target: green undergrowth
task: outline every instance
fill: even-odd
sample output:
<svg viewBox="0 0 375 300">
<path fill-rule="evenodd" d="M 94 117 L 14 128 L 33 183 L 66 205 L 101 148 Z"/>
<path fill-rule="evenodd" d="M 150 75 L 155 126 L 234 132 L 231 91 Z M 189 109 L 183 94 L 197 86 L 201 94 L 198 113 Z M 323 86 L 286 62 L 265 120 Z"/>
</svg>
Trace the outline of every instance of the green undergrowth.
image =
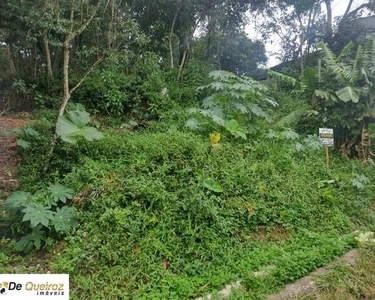
<svg viewBox="0 0 375 300">
<path fill-rule="evenodd" d="M 71 202 L 78 210 L 79 227 L 72 230 L 50 262 L 53 272 L 71 274 L 71 299 L 191 299 L 221 289 L 230 282 L 241 280 L 247 299 L 261 299 L 262 295 L 275 291 L 287 283 L 299 278 L 343 253 L 354 245 L 352 232 L 365 227 L 370 228 L 374 221 L 372 206 L 373 184 L 375 174 L 371 168 L 365 168 L 355 161 L 345 161 L 333 155 L 330 171 L 324 167 L 324 150 L 296 152 L 293 142 L 261 139 L 245 143 L 229 142 L 224 138 L 218 147 L 212 147 L 208 138 L 181 132 L 156 133 L 144 132 L 122 132 L 114 130 L 105 132 L 105 138 L 91 143 L 89 151 L 83 145 L 65 146 L 56 150 L 51 174 L 43 180 L 38 179 L 38 171 L 41 167 L 40 158 L 48 138 L 35 141 L 23 153 L 25 160 L 21 168 L 21 189 L 32 193 L 57 181 L 75 191 L 75 196 Z M 256 277 L 253 272 L 267 268 L 267 276 Z M 5 261 L 8 256 L 4 254 L 0 261 Z"/>
</svg>

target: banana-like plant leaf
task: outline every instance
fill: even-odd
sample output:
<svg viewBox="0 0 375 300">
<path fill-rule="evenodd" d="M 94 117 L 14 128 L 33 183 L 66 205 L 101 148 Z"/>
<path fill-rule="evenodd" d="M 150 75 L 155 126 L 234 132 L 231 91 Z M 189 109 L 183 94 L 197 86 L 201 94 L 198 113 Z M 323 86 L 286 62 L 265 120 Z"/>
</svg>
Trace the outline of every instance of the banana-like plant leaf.
<svg viewBox="0 0 375 300">
<path fill-rule="evenodd" d="M 281 82 L 289 84 L 292 86 L 295 86 L 296 82 L 297 82 L 295 78 L 291 77 L 281 73 L 270 70 L 268 70 L 267 73 L 272 77 L 276 79 Z"/>
<path fill-rule="evenodd" d="M 336 92 L 337 95 L 341 101 L 346 102 L 352 101 L 354 103 L 358 103 L 359 101 L 360 94 L 360 90 L 356 88 L 354 88 L 350 86 L 347 86 L 341 89 Z"/>
</svg>

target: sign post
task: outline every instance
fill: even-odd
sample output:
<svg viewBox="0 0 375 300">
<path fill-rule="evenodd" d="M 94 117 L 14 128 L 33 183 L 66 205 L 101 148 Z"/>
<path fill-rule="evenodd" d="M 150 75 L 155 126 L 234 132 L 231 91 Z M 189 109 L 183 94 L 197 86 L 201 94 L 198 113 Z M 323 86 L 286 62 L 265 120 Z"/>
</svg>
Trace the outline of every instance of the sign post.
<svg viewBox="0 0 375 300">
<path fill-rule="evenodd" d="M 329 157 L 329 151 L 328 147 L 333 147 L 334 145 L 334 140 L 333 129 L 327 128 L 319 128 L 319 138 L 320 138 L 325 149 L 326 163 L 328 170 L 330 166 Z"/>
</svg>

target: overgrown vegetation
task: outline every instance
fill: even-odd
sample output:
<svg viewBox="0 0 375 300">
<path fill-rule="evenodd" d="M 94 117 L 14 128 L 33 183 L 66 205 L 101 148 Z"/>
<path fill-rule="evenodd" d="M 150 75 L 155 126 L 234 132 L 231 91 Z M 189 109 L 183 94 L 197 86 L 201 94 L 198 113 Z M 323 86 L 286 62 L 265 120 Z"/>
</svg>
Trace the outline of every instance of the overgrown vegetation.
<svg viewBox="0 0 375 300">
<path fill-rule="evenodd" d="M 19 169 L 19 185 L 16 190 L 3 191 L 7 198 L 1 205 L 0 221 L 11 228 L 11 236 L 0 239 L 0 273 L 50 272 L 70 274 L 71 299 L 191 299 L 219 291 L 228 283 L 241 281 L 241 289 L 233 295 L 233 299 L 260 299 L 332 260 L 353 247 L 373 248 L 375 173 L 372 166 L 369 129 L 373 120 L 375 42 L 374 37 L 358 46 L 355 41 L 336 53 L 329 49 L 339 49 L 340 22 L 352 19 L 364 8 L 373 9 L 369 4 L 347 13 L 337 22 L 338 33 L 328 15 L 332 10 L 326 1 L 327 17 L 325 21 L 319 3 L 280 2 L 232 1 L 145 1 L 91 1 L 53 2 L 36 1 L 7 1 L 0 4 L 0 62 L 6 61 L 10 67 L 0 78 L 6 87 L 4 113 L 18 103 L 37 108 L 27 127 L 15 131 L 17 150 L 22 160 Z M 286 45 L 300 29 L 303 33 L 297 49 L 284 49 L 282 56 L 299 59 L 299 66 L 284 73 L 259 69 L 266 61 L 264 43 L 248 38 L 242 30 L 248 11 L 265 14 L 274 21 L 262 31 L 265 36 L 277 29 L 275 18 L 279 18 L 290 32 L 290 37 L 282 41 Z M 330 168 L 326 167 L 322 142 L 316 134 L 319 127 L 334 127 L 336 146 L 331 152 Z M 279 16 L 265 7 L 288 10 L 299 23 L 294 33 L 289 26 L 297 24 L 284 14 Z M 318 47 L 307 68 L 305 56 Z M 45 263 L 30 263 L 36 259 Z"/>
<path fill-rule="evenodd" d="M 23 150 L 25 160 L 21 170 L 23 175 L 20 189 L 32 193 L 51 190 L 50 181 L 59 181 L 70 189 L 65 205 L 76 207 L 79 227 L 68 230 L 64 248 L 50 241 L 62 237 L 60 232 L 48 226 L 41 244 L 45 248 L 60 252 L 49 260 L 53 272 L 68 272 L 77 288 L 72 290 L 73 298 L 129 298 L 188 299 L 220 288 L 228 282 L 241 279 L 251 295 L 261 295 L 305 274 L 335 257 L 354 245 L 353 230 L 373 224 L 371 201 L 373 172 L 362 168 L 358 162 L 345 162 L 338 157 L 333 158 L 333 171 L 325 170 L 320 148 L 309 147 L 310 143 L 291 131 L 281 131 L 255 141 L 243 143 L 232 139 L 229 135 L 221 140 L 218 147 L 213 147 L 208 137 L 182 132 L 134 132 L 113 130 L 105 131 L 104 139 L 90 143 L 91 152 L 83 145 L 80 151 L 73 152 L 79 144 L 67 144 L 56 152 L 54 160 L 63 166 L 56 165 L 47 179 L 39 180 L 39 172 L 43 166 L 40 149 L 48 145 L 48 136 L 42 142 L 36 137 L 25 137 L 31 146 Z M 64 187 L 60 188 L 54 199 L 44 192 L 34 198 L 44 213 L 48 209 L 44 205 L 54 205 Z M 266 278 L 256 278 L 252 273 L 269 265 L 276 266 Z M 52 222 L 53 218 L 62 215 L 65 223 L 68 218 L 54 210 L 50 217 L 46 216 L 46 222 Z M 69 152 L 71 161 L 75 161 L 67 172 L 64 160 Z M 41 121 L 35 121 L 34 128 L 42 132 Z M 11 203 L 20 192 L 15 192 L 7 201 Z M 36 221 L 30 225 L 39 226 Z"/>
</svg>

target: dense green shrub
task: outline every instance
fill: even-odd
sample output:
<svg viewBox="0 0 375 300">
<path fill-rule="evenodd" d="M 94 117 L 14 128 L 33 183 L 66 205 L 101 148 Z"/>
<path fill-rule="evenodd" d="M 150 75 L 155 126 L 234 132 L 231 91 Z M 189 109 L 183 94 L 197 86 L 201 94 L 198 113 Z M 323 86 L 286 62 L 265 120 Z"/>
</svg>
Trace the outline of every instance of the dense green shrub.
<svg viewBox="0 0 375 300">
<path fill-rule="evenodd" d="M 73 95 L 73 100 L 77 102 L 82 103 L 88 108 L 97 110 L 103 114 L 114 116 L 132 112 L 149 118 L 157 118 L 164 112 L 173 108 L 174 103 L 187 95 L 191 98 L 191 90 L 187 88 L 179 91 L 175 79 L 168 82 L 165 74 L 160 67 L 157 55 L 150 52 L 145 52 L 135 65 L 133 75 L 128 75 L 122 70 L 113 66 L 100 71 L 93 72 L 85 81 L 82 86 Z M 168 93 L 170 89 L 173 93 Z"/>
<path fill-rule="evenodd" d="M 138 106 L 140 102 L 140 98 L 137 95 L 136 87 L 139 83 L 139 79 L 135 76 L 127 76 L 123 73 L 113 68 L 113 69 L 104 70 L 95 72 L 89 76 L 83 84 L 73 95 L 73 100 L 83 104 L 88 108 L 97 110 L 102 113 L 116 116 L 130 111 Z"/>
</svg>

